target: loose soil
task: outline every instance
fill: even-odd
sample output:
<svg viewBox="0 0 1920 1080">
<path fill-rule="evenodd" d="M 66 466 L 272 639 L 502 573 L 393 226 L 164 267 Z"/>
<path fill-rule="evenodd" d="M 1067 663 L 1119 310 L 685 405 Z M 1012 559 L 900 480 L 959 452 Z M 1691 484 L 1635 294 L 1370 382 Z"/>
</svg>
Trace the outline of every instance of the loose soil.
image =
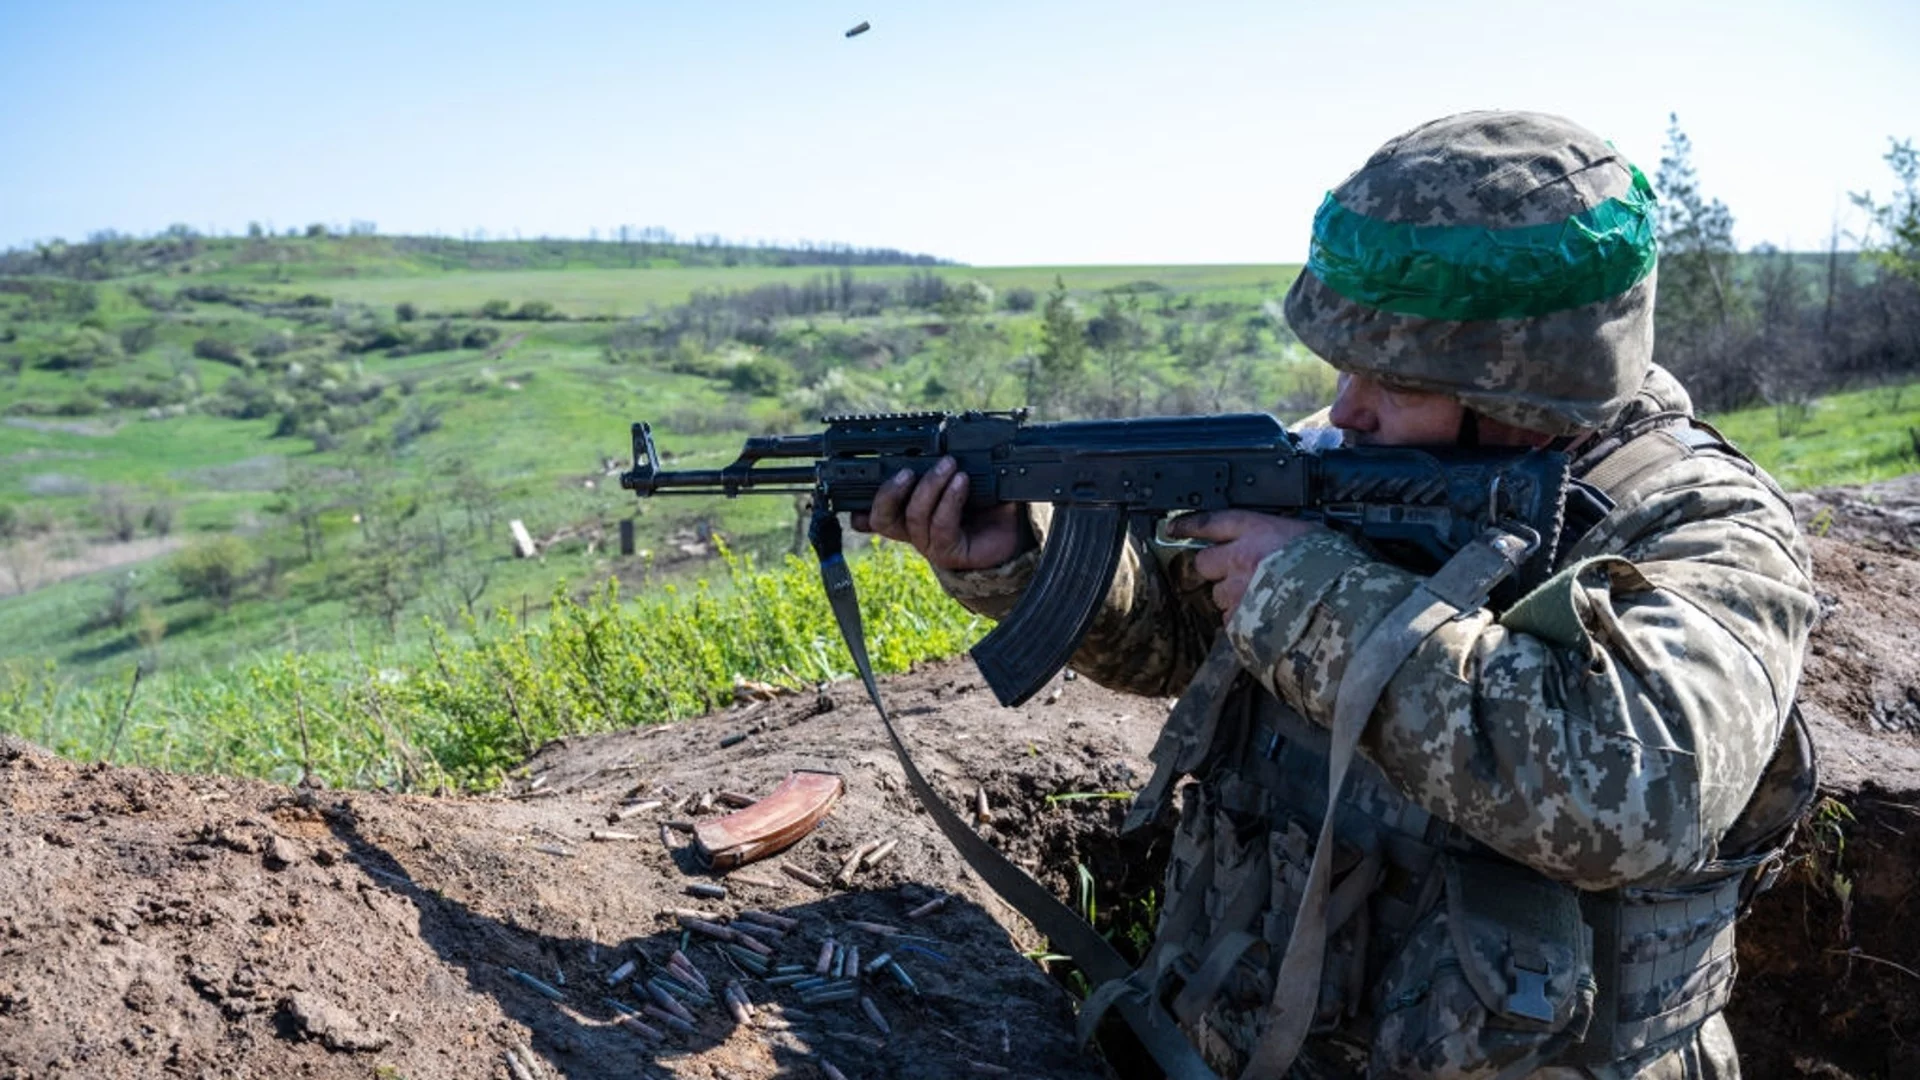
<svg viewBox="0 0 1920 1080">
<path fill-rule="evenodd" d="M 700 720 L 551 744 L 532 757 L 511 791 L 486 799 L 348 792 L 73 763 L 21 742 L 0 740 L 0 1078 L 629 1078 L 867 1077 L 1021 1076 L 1097 1080 L 1116 1071 L 1073 1045 L 1070 978 L 1055 980 L 1032 929 L 981 886 L 915 803 L 857 683 L 751 702 Z M 1908 932 L 1920 879 L 1920 480 L 1798 497 L 1814 541 L 1823 608 L 1801 693 L 1823 760 L 1826 801 L 1798 841 L 1791 866 L 1743 925 L 1733 1025 L 1752 1079 L 1920 1077 L 1920 936 Z M 1000 709 L 965 660 L 929 665 L 885 686 L 921 767 L 954 805 L 974 809 L 985 791 L 988 836 L 1062 896 L 1084 906 L 1083 868 L 1103 921 L 1124 930 L 1159 874 L 1164 837 L 1123 845 L 1114 838 L 1125 802 L 1094 796 L 1138 787 L 1166 701 L 1126 697 L 1065 677 L 1022 709 Z M 727 796 L 765 794 L 793 769 L 831 769 L 846 778 L 847 794 L 812 833 L 784 853 L 721 876 L 701 871 L 676 823 L 723 811 Z M 874 1017 L 851 1001 L 802 1006 L 798 992 L 737 971 L 732 956 L 675 921 L 683 908 L 731 919 L 752 908 L 798 920 L 789 933 L 766 938 L 777 964 L 813 965 L 829 937 L 870 960 L 891 952 L 913 987 L 883 969 L 862 978 Z M 643 1001 L 618 969 L 635 960 L 639 979 L 660 972 L 678 946 L 715 990 L 740 979 L 757 1011 L 742 1024 L 722 1004 L 687 1003 L 694 1025 L 655 1041 L 617 1021 Z M 857 845 L 896 840 L 886 859 L 833 881 Z M 908 912 L 941 895 L 946 906 L 915 920 Z M 689 896 L 687 887 L 717 884 L 725 898 Z M 818 888 L 786 874 L 787 866 L 828 881 Z"/>
</svg>

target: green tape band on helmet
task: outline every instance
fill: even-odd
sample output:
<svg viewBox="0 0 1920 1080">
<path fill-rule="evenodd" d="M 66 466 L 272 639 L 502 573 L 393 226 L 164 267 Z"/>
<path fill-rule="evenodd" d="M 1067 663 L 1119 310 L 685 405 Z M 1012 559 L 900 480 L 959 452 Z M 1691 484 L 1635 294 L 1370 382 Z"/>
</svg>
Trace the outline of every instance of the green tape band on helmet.
<svg viewBox="0 0 1920 1080">
<path fill-rule="evenodd" d="M 1451 321 L 1531 318 L 1579 307 L 1621 294 L 1645 278 L 1655 267 L 1654 192 L 1642 172 L 1633 167 L 1630 191 L 1558 223 L 1501 229 L 1477 226 L 1419 225 L 1382 221 L 1347 209 L 1329 192 L 1315 217 L 1308 269 L 1329 288 L 1352 301 L 1388 312 Z"/>
</svg>

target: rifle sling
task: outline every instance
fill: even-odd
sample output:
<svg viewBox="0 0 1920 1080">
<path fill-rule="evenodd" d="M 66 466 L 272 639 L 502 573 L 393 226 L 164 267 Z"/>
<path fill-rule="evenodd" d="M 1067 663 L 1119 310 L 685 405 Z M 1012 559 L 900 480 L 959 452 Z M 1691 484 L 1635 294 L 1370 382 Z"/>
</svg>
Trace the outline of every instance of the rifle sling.
<svg viewBox="0 0 1920 1080">
<path fill-rule="evenodd" d="M 842 554 L 838 517 L 820 508 L 815 513 L 810 531 L 827 597 L 857 670 L 881 720 L 910 786 L 932 818 L 980 879 L 1031 922 L 1055 948 L 1064 949 L 1094 984 L 1123 981 L 1132 969 L 1125 959 L 1089 924 L 980 837 L 941 800 L 915 766 L 884 705 L 865 649 L 863 625 L 851 572 Z M 1170 1080 L 1219 1080 L 1158 1001 L 1141 993 L 1120 996 L 1113 1004 Z M 815 506 L 824 508 L 827 500 L 816 498 Z"/>
</svg>

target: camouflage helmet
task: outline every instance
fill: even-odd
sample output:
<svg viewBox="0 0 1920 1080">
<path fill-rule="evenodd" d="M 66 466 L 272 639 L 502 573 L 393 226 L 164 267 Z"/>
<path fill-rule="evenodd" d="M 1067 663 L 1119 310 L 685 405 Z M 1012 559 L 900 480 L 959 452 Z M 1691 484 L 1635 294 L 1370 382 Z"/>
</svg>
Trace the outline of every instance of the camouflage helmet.
<svg viewBox="0 0 1920 1080">
<path fill-rule="evenodd" d="M 1560 117 L 1524 112 L 1472 112 L 1435 120 L 1392 139 L 1325 198 L 1315 218 L 1309 261 L 1285 298 L 1286 321 L 1308 347 L 1341 371 L 1376 376 L 1399 388 L 1445 393 L 1493 420 L 1556 435 L 1606 424 L 1638 390 L 1651 362 L 1655 284 L 1654 195 L 1644 176 L 1600 137 Z"/>
</svg>

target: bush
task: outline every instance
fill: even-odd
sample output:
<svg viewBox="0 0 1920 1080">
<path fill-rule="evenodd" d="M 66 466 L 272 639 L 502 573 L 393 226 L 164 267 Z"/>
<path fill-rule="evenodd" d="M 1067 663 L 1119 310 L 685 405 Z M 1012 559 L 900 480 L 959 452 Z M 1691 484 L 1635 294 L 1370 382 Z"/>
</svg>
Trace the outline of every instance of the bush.
<svg viewBox="0 0 1920 1080">
<path fill-rule="evenodd" d="M 1021 287 L 1015 287 L 1007 291 L 1003 298 L 1003 305 L 1008 312 L 1028 312 L 1034 310 L 1037 305 L 1037 297 L 1035 291 L 1029 288 Z"/>
<path fill-rule="evenodd" d="M 208 337 L 197 340 L 193 346 L 193 355 L 199 358 L 228 364 L 238 367 L 247 366 L 245 357 L 235 345 L 215 338 Z"/>
<path fill-rule="evenodd" d="M 22 528 L 20 511 L 13 505 L 8 503 L 0 503 L 0 541 L 6 541 L 11 540 L 21 533 Z"/>
<path fill-rule="evenodd" d="M 518 309 L 509 317 L 516 320 L 545 321 L 558 319 L 562 317 L 550 302 L 542 300 L 530 300 L 522 303 Z"/>
<path fill-rule="evenodd" d="M 121 330 L 119 336 L 121 348 L 129 355 L 136 355 L 151 347 L 158 338 L 158 324 L 149 322 L 127 327 Z"/>
<path fill-rule="evenodd" d="M 106 389 L 103 393 L 106 403 L 116 408 L 145 409 L 183 403 L 191 397 L 191 389 L 180 381 L 161 377 L 149 376 L 144 380 Z"/>
<path fill-rule="evenodd" d="M 170 571 L 178 584 L 188 595 L 213 602 L 223 611 L 227 610 L 240 591 L 253 567 L 254 557 L 250 548 L 239 537 L 223 535 L 198 542 L 181 552 L 170 565 Z"/>
<path fill-rule="evenodd" d="M 484 302 L 478 312 L 479 317 L 491 319 L 504 319 L 510 317 L 512 306 L 510 301 L 502 299 L 494 299 Z"/>
<path fill-rule="evenodd" d="M 170 535 L 173 526 L 174 508 L 169 502 L 159 501 L 148 506 L 142 517 L 142 524 L 153 536 L 164 537 Z"/>
<path fill-rule="evenodd" d="M 411 302 L 402 301 L 395 306 L 395 318 L 401 322 L 412 322 L 418 317 L 418 308 Z"/>
<path fill-rule="evenodd" d="M 37 365 L 46 370 L 71 370 L 84 371 L 120 359 L 122 355 L 121 344 L 117 337 L 95 328 L 82 327 L 63 339 L 55 350 Z"/>
<path fill-rule="evenodd" d="M 239 302 L 233 292 L 224 286 L 214 285 L 194 285 L 180 289 L 178 295 L 185 300 L 204 303 L 220 303 L 231 304 Z"/>
<path fill-rule="evenodd" d="M 344 347 L 350 351 L 360 353 L 383 349 L 408 349 L 413 345 L 414 339 L 412 332 L 400 326 L 381 326 L 349 338 Z"/>
<path fill-rule="evenodd" d="M 487 326 L 475 326 L 466 331 L 460 342 L 462 348 L 487 348 L 496 343 L 500 337 L 500 332 L 497 327 Z"/>
<path fill-rule="evenodd" d="M 252 347 L 251 352 L 256 358 L 267 359 L 280 356 L 292 350 L 295 346 L 295 340 L 292 334 L 285 329 L 270 332 L 262 336 Z"/>
<path fill-rule="evenodd" d="M 394 423 L 391 435 L 391 445 L 396 449 L 404 447 L 424 435 L 439 429 L 442 424 L 440 409 L 436 407 L 422 407 L 416 401 L 410 402 Z"/>
<path fill-rule="evenodd" d="M 96 415 L 107 408 L 106 402 L 89 391 L 84 390 L 55 406 L 54 415 L 66 417 L 80 417 Z"/>
<path fill-rule="evenodd" d="M 777 395 L 794 383 L 794 371 L 787 363 L 775 357 L 762 354 L 734 366 L 728 371 L 728 381 L 733 389 L 745 393 L 763 396 Z"/>
</svg>

